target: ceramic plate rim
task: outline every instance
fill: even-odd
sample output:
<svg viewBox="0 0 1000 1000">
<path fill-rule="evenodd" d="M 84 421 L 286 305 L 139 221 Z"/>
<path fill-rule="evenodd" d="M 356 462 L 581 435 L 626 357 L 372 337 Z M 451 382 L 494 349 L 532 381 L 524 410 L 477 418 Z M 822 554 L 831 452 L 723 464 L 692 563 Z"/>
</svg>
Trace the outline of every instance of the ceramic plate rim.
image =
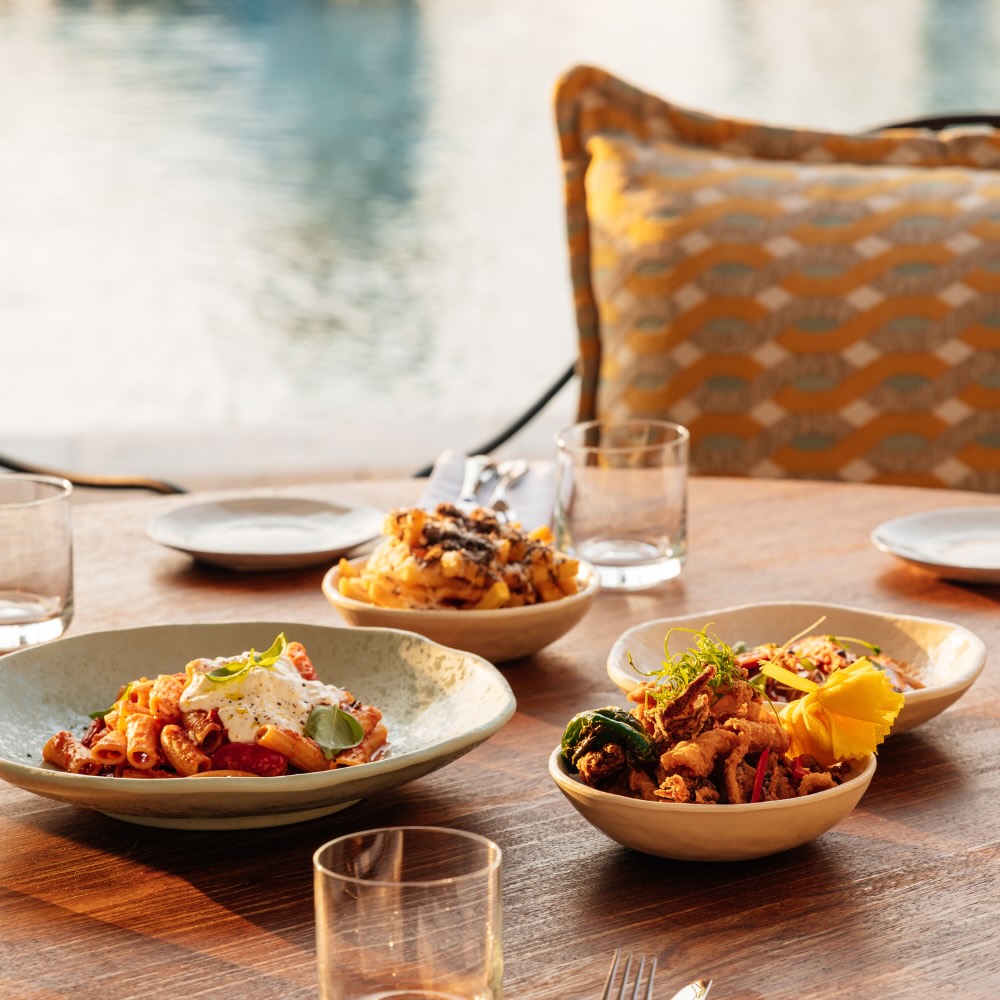
<svg viewBox="0 0 1000 1000">
<path fill-rule="evenodd" d="M 891 536 L 902 528 L 903 532 L 920 522 L 954 521 L 970 517 L 994 522 L 1000 537 L 1000 508 L 986 505 L 942 508 L 916 512 L 883 521 L 872 530 L 870 537 L 872 544 L 881 551 L 913 564 L 937 571 L 945 571 L 957 578 L 968 576 L 975 581 L 990 582 L 1000 582 L 1000 567 L 943 561 L 932 554 L 921 550 L 919 537 L 914 544 Z"/>
<path fill-rule="evenodd" d="M 964 626 L 941 619 L 902 613 L 876 611 L 853 606 L 814 601 L 766 601 L 745 603 L 721 608 L 709 609 L 703 612 L 652 619 L 633 626 L 621 633 L 612 645 L 607 658 L 607 673 L 619 688 L 618 678 L 626 676 L 618 661 L 622 659 L 620 651 L 631 635 L 656 627 L 665 630 L 674 624 L 700 618 L 706 624 L 723 615 L 763 608 L 804 608 L 865 615 L 886 620 L 910 621 L 937 625 L 962 634 L 976 648 L 977 656 L 961 671 L 944 684 L 929 686 L 905 693 L 907 704 L 912 705 L 939 698 L 970 686 L 984 670 L 986 657 L 986 646 L 982 639 Z"/>
<path fill-rule="evenodd" d="M 376 537 L 380 530 L 385 513 L 372 505 L 330 501 L 307 497 L 266 494 L 257 495 L 250 494 L 179 505 L 154 517 L 146 526 L 146 535 L 155 543 L 217 564 L 241 568 L 246 565 L 299 565 L 305 560 L 322 561 L 336 557 Z M 190 521 L 196 524 L 199 513 L 206 515 L 213 510 L 219 510 L 228 515 L 227 521 L 235 523 L 253 508 L 266 514 L 280 513 L 284 507 L 291 515 L 307 507 L 313 513 L 340 517 L 352 515 L 371 520 L 371 527 L 338 536 L 331 528 L 318 532 L 320 544 L 314 539 L 307 545 L 274 550 L 244 545 L 229 547 L 211 542 L 211 535 L 203 540 L 182 530 L 184 523 Z M 247 508 L 248 512 L 243 516 L 238 508 Z"/>
</svg>

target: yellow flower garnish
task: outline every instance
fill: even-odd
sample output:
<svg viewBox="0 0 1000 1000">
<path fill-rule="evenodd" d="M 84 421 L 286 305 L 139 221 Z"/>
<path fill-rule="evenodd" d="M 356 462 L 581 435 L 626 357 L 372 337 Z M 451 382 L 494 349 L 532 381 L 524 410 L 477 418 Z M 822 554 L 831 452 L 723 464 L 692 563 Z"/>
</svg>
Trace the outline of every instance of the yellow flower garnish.
<svg viewBox="0 0 1000 1000">
<path fill-rule="evenodd" d="M 800 686 L 810 685 L 810 690 L 801 698 L 787 704 L 779 713 L 780 721 L 791 737 L 790 757 L 808 753 L 825 766 L 867 756 L 884 740 L 904 703 L 904 696 L 894 690 L 887 676 L 867 658 L 861 658 L 854 663 L 833 671 L 822 685 L 818 686 L 807 681 Z M 761 669 L 768 674 L 770 664 Z"/>
</svg>

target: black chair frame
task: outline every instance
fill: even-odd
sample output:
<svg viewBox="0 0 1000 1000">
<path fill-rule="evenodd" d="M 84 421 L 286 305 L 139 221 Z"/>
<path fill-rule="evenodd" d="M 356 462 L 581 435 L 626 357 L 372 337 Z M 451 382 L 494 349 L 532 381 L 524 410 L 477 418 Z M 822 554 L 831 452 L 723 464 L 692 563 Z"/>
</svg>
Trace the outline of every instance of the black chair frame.
<svg viewBox="0 0 1000 1000">
<path fill-rule="evenodd" d="M 65 479 L 75 486 L 98 489 L 128 489 L 143 490 L 161 494 L 181 494 L 187 492 L 183 487 L 168 481 L 141 476 L 115 476 L 91 475 L 23 462 L 0 454 L 0 468 L 12 472 L 51 476 Z"/>
</svg>

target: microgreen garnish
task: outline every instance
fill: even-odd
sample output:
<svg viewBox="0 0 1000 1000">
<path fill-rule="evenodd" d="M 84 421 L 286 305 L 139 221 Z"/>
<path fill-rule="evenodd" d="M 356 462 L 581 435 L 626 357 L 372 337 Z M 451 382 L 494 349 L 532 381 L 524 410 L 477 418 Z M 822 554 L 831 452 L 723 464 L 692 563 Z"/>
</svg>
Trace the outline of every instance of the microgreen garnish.
<svg viewBox="0 0 1000 1000">
<path fill-rule="evenodd" d="M 664 641 L 665 657 L 659 670 L 643 671 L 636 667 L 629 653 L 629 662 L 638 672 L 653 678 L 666 696 L 673 698 L 704 671 L 709 664 L 715 665 L 715 673 L 708 683 L 713 690 L 730 686 L 733 682 L 744 678 L 744 670 L 736 664 L 733 649 L 709 631 L 711 623 L 700 630 L 684 627 L 674 627 L 667 632 Z M 694 645 L 680 653 L 672 654 L 670 650 L 670 637 L 679 632 L 694 635 Z"/>
<path fill-rule="evenodd" d="M 318 743 L 327 759 L 331 759 L 341 751 L 358 745 L 365 736 L 365 732 L 359 721 L 351 714 L 334 705 L 319 705 L 312 708 L 304 731 Z"/>
<path fill-rule="evenodd" d="M 879 655 L 881 652 L 881 647 L 865 640 L 851 637 L 847 637 L 828 635 L 827 638 L 831 641 L 836 642 L 842 645 L 852 644 L 857 644 L 865 647 L 871 650 L 874 655 Z"/>
<path fill-rule="evenodd" d="M 207 679 L 219 683 L 230 681 L 242 676 L 249 672 L 251 668 L 256 667 L 271 669 L 287 649 L 287 640 L 285 635 L 282 631 L 276 638 L 269 649 L 262 653 L 257 653 L 252 647 L 245 658 L 227 662 L 205 674 Z"/>
</svg>

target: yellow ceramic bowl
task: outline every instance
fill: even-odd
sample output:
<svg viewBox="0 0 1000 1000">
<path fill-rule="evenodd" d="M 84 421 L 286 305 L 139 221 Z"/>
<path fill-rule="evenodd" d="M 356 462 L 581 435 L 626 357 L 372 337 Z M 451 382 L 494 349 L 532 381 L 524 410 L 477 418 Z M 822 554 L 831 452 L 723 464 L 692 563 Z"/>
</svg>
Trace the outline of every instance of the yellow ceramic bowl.
<svg viewBox="0 0 1000 1000">
<path fill-rule="evenodd" d="M 580 621 L 589 609 L 599 588 L 598 576 L 591 566 L 580 561 L 578 593 L 550 602 L 520 607 L 478 611 L 460 610 L 412 610 L 381 607 L 346 597 L 338 589 L 339 570 L 335 566 L 327 572 L 322 582 L 323 593 L 345 621 L 354 626 L 385 627 L 415 632 L 442 645 L 473 653 L 495 663 L 508 661 L 533 654 L 563 636 Z M 353 561 L 357 565 L 364 565 L 367 556 Z"/>
</svg>

